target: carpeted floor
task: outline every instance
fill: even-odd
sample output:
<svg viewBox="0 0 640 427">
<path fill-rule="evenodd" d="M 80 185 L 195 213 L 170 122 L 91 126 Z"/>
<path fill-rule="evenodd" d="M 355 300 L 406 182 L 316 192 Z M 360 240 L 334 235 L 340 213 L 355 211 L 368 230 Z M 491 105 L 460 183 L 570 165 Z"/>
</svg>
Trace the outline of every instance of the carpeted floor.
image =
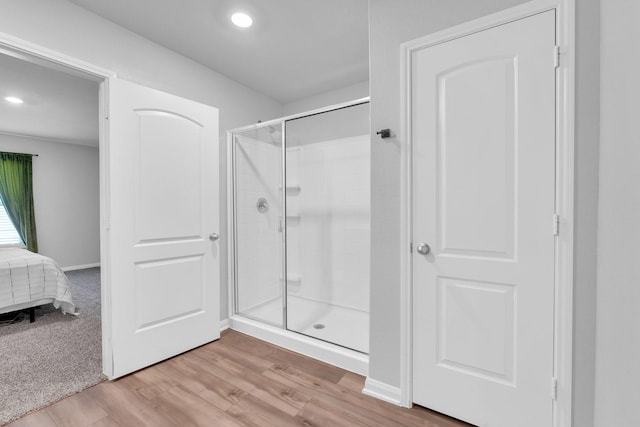
<svg viewBox="0 0 640 427">
<path fill-rule="evenodd" d="M 70 280 L 75 304 L 81 311 L 79 316 L 64 315 L 50 304 L 37 310 L 35 323 L 29 323 L 28 314 L 18 323 L 0 325 L 0 426 L 35 409 L 43 407 L 102 381 L 100 298 L 100 284 L 99 267 L 66 273 Z"/>
</svg>

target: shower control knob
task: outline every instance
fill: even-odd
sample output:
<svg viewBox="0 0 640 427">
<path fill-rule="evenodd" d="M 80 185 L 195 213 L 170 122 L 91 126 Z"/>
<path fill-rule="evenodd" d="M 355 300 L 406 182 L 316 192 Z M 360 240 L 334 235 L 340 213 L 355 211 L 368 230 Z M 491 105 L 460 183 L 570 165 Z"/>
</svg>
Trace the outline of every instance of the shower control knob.
<svg viewBox="0 0 640 427">
<path fill-rule="evenodd" d="M 421 242 L 423 243 L 418 244 L 417 248 L 417 252 L 422 255 L 426 255 L 430 253 L 431 250 L 430 247 L 427 243 Z"/>
<path fill-rule="evenodd" d="M 219 234 L 215 233 L 211 233 L 209 236 L 209 239 L 212 241 L 217 241 L 219 238 L 220 237 Z"/>
<path fill-rule="evenodd" d="M 260 213 L 264 213 L 268 211 L 269 209 L 269 205 L 267 199 L 264 198 L 264 197 L 260 197 L 262 198 L 259 198 L 256 204 L 257 209 Z"/>
</svg>

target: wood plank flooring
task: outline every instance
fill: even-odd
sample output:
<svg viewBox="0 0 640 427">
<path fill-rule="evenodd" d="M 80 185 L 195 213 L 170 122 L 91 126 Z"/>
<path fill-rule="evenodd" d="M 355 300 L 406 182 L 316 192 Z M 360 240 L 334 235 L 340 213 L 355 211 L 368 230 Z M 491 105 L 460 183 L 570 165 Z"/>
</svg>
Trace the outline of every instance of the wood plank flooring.
<svg viewBox="0 0 640 427">
<path fill-rule="evenodd" d="M 104 382 L 13 422 L 9 427 L 144 426 L 335 426 L 398 426 L 465 427 L 470 425 L 420 407 L 409 409 L 398 407 L 361 394 L 364 377 L 292 352 L 234 331 L 225 331 L 219 340 L 112 382 Z"/>
</svg>

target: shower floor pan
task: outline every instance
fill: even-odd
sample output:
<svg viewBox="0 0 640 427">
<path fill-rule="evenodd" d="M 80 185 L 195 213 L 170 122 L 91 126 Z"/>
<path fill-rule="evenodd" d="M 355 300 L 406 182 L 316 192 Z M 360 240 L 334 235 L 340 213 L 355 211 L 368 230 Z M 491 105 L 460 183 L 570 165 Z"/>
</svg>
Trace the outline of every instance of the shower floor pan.
<svg viewBox="0 0 640 427">
<path fill-rule="evenodd" d="M 368 354 L 369 350 L 369 313 L 362 311 L 341 306 L 311 300 L 294 296 L 288 296 L 288 306 L 287 329 L 363 353 Z M 244 314 L 255 319 L 260 319 L 273 324 L 282 324 L 282 311 L 281 300 L 277 299 L 249 310 L 245 310 Z"/>
</svg>

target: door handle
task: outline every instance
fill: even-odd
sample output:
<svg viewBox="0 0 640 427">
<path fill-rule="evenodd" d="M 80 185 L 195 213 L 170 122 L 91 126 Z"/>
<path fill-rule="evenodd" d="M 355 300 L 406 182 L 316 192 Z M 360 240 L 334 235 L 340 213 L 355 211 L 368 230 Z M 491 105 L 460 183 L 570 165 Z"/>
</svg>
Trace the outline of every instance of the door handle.
<svg viewBox="0 0 640 427">
<path fill-rule="evenodd" d="M 215 233 L 211 233 L 209 236 L 209 239 L 212 241 L 217 241 L 219 238 L 220 237 L 219 234 Z"/>
<path fill-rule="evenodd" d="M 430 246 L 426 243 L 422 242 L 423 243 L 419 243 L 417 247 L 417 252 L 422 255 L 427 255 L 429 254 L 431 250 Z"/>
</svg>

